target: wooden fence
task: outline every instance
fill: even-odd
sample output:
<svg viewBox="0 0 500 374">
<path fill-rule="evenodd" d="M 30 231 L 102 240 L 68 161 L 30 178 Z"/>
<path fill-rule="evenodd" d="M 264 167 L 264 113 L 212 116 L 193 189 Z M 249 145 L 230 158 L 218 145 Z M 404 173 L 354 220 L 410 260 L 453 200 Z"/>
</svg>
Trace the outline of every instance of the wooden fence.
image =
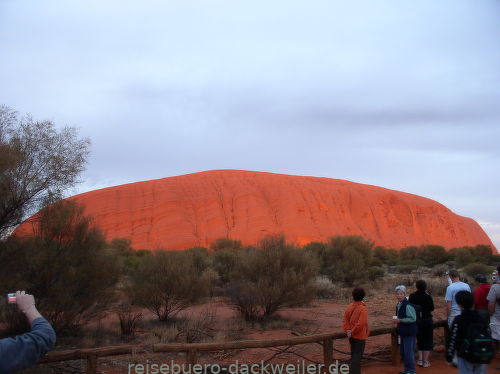
<svg viewBox="0 0 500 374">
<path fill-rule="evenodd" d="M 335 333 L 329 333 L 269 340 L 249 340 L 222 342 L 206 343 L 176 344 L 157 344 L 153 345 L 153 352 L 186 352 L 186 360 L 188 364 L 193 364 L 197 363 L 197 356 L 199 352 L 255 348 L 264 348 L 280 346 L 289 346 L 313 343 L 322 343 L 323 347 L 323 360 L 324 368 L 328 368 L 333 362 L 333 341 L 347 338 L 345 332 L 337 332 Z M 49 352 L 38 364 L 51 363 L 82 359 L 87 361 L 86 374 L 97 374 L 97 362 L 99 357 L 105 357 L 118 355 L 137 354 L 145 349 L 139 346 L 124 345 L 122 346 L 117 346 L 87 349 L 83 349 Z M 397 335 L 395 327 L 387 327 L 371 330 L 370 337 L 391 334 L 391 359 L 393 365 L 399 365 L 400 356 L 399 352 Z M 434 328 L 443 328 L 446 341 L 448 334 L 448 326 L 446 320 L 441 320 L 434 323 Z"/>
</svg>

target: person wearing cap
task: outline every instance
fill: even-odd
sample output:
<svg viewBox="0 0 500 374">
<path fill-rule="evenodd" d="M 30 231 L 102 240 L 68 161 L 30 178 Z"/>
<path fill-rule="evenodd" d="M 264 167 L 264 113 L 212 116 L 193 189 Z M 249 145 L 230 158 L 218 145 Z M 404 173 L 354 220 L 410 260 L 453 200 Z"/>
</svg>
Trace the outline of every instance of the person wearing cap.
<svg viewBox="0 0 500 374">
<path fill-rule="evenodd" d="M 35 305 L 35 301 L 33 296 L 22 291 L 16 291 L 16 303 L 19 310 L 24 314 L 31 326 L 31 331 L 27 333 L 10 338 L 0 339 L 0 373 L 5 374 L 13 373 L 33 365 L 43 357 L 47 352 L 53 348 L 56 340 L 56 335 L 52 327 L 49 323 L 38 311 Z"/>
<path fill-rule="evenodd" d="M 491 286 L 487 281 L 486 276 L 480 274 L 475 277 L 475 280 L 480 284 L 473 290 L 474 305 L 474 309 L 478 311 L 481 317 L 489 324 L 490 318 L 488 308 L 488 303 L 487 296 L 490 290 Z"/>
<path fill-rule="evenodd" d="M 414 355 L 416 342 L 417 329 L 416 314 L 416 310 L 409 302 L 406 296 L 407 292 L 405 285 L 398 285 L 395 289 L 395 294 L 397 301 L 396 310 L 396 314 L 393 318 L 393 322 L 397 325 L 397 332 L 400 337 L 400 351 L 404 365 L 404 370 L 399 374 L 415 374 L 416 370 L 415 359 Z"/>
</svg>

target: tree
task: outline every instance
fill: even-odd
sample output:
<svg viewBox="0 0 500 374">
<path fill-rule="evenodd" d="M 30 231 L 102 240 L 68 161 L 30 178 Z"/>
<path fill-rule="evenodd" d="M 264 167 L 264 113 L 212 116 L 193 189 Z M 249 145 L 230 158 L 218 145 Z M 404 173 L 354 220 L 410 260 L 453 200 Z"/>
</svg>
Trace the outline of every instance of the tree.
<svg viewBox="0 0 500 374">
<path fill-rule="evenodd" d="M 107 245 L 102 232 L 92 222 L 92 218 L 83 214 L 83 207 L 71 201 L 62 200 L 45 208 L 39 212 L 33 237 L 10 237 L 0 243 L 0 290 L 4 293 L 18 289 L 25 289 L 35 295 L 39 309 L 58 332 L 70 330 L 101 313 L 113 299 L 114 287 L 120 275 L 120 267 L 115 254 L 107 249 Z"/>
<path fill-rule="evenodd" d="M 88 153 L 89 140 L 85 138 L 79 138 L 75 128 L 67 127 L 58 130 L 52 121 L 36 121 L 30 116 L 20 118 L 16 112 L 5 106 L 0 106 L 0 237 L 4 237 L 17 225 L 31 214 L 49 203 L 58 200 L 64 191 L 78 182 L 77 178 L 84 169 Z"/>
</svg>

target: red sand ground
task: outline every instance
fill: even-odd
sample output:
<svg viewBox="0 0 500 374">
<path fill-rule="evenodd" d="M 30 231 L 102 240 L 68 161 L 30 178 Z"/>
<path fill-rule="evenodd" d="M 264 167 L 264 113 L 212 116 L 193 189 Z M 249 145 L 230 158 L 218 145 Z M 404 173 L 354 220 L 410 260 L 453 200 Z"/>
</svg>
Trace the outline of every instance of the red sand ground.
<svg viewBox="0 0 500 374">
<path fill-rule="evenodd" d="M 273 329 L 272 324 L 266 327 L 252 326 L 245 324 L 235 324 L 237 319 L 234 311 L 220 300 L 191 307 L 182 314 L 186 316 L 196 317 L 201 311 L 208 308 L 216 311 L 216 322 L 211 326 L 214 331 L 227 331 L 241 328 L 239 339 L 270 339 L 294 336 L 291 331 L 301 331 L 307 334 L 321 333 L 330 331 L 336 332 L 341 330 L 341 319 L 346 306 L 332 301 L 318 301 L 308 307 L 283 309 L 280 313 L 281 319 L 276 323 L 290 322 L 288 326 Z M 124 356 L 109 358 L 100 358 L 99 363 L 99 370 L 104 374 L 126 373 L 129 363 L 146 363 L 146 361 L 160 363 L 169 363 L 172 359 L 177 363 L 184 363 L 185 354 L 155 354 L 147 353 L 134 356 Z M 241 363 L 256 363 L 270 358 L 275 352 L 268 349 L 249 349 L 249 350 L 203 353 L 199 355 L 198 362 L 202 364 L 212 363 L 227 364 L 234 364 L 237 360 Z M 376 297 L 368 297 L 366 301 L 370 312 L 369 318 L 371 327 L 374 328 L 391 325 L 389 321 L 395 304 L 392 295 L 381 295 Z M 431 356 L 432 367 L 428 368 L 417 368 L 417 373 L 434 374 L 457 373 L 457 369 L 450 367 L 444 360 L 441 345 Z M 398 374 L 401 368 L 392 366 L 389 362 L 376 362 L 370 361 L 363 364 L 362 372 L 366 374 Z M 316 344 L 306 344 L 293 348 L 300 355 L 317 362 L 322 362 L 322 347 Z M 390 343 L 389 335 L 369 338 L 365 354 L 387 349 Z M 435 320 L 443 319 L 445 315 L 444 304 L 442 297 L 435 297 L 436 309 L 434 314 Z M 302 358 L 295 355 L 282 355 L 272 359 L 273 363 L 295 363 Z M 348 351 L 347 340 L 339 340 L 334 342 L 334 348 L 343 351 Z M 442 329 L 438 329 L 435 335 L 435 343 L 442 343 Z M 334 351 L 334 359 L 345 360 L 346 356 Z M 106 319 L 106 324 L 117 322 L 112 316 Z M 491 366 L 490 373 L 500 364 L 496 360 Z M 382 359 L 388 359 L 387 354 L 375 357 Z M 147 312 L 146 318 L 152 318 L 151 314 Z"/>
<path fill-rule="evenodd" d="M 131 238 L 134 249 L 183 249 L 196 246 L 208 246 L 216 239 L 224 237 L 240 240 L 245 244 L 256 244 L 264 235 L 284 233 L 288 241 L 303 245 L 312 241 L 325 241 L 328 237 L 336 235 L 359 235 L 372 240 L 377 244 L 392 248 L 400 248 L 411 245 L 438 244 L 448 248 L 481 244 L 494 246 L 489 238 L 474 220 L 456 215 L 446 207 L 432 200 L 415 195 L 374 186 L 355 183 L 343 180 L 235 170 L 216 170 L 129 184 L 88 192 L 70 198 L 86 206 L 86 212 L 93 216 L 97 225 L 103 229 L 108 240 L 115 238 Z M 26 222 L 16 230 L 16 234 L 23 235 L 32 233 L 32 225 Z"/>
</svg>

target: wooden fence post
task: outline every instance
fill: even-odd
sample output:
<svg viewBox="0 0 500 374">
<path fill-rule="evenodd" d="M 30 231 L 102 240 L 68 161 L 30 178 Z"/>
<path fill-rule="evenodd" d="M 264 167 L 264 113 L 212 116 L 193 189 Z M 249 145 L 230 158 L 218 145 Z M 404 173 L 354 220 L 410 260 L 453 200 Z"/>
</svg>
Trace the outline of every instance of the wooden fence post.
<svg viewBox="0 0 500 374">
<path fill-rule="evenodd" d="M 394 331 L 392 332 L 391 333 L 391 351 L 392 365 L 395 366 L 399 366 L 400 364 L 400 354 L 398 344 L 398 337 L 397 333 Z"/>
<path fill-rule="evenodd" d="M 87 361 L 86 374 L 96 374 L 97 372 L 97 355 L 93 354 L 89 354 L 87 357 Z"/>
<path fill-rule="evenodd" d="M 323 359 L 324 365 L 323 372 L 326 373 L 330 373 L 329 369 L 331 364 L 332 366 L 333 362 L 333 338 L 329 338 L 324 340 L 323 345 Z"/>
<path fill-rule="evenodd" d="M 186 359 L 188 364 L 192 366 L 193 365 L 197 363 L 197 353 L 196 349 L 191 349 L 186 352 Z"/>
</svg>

